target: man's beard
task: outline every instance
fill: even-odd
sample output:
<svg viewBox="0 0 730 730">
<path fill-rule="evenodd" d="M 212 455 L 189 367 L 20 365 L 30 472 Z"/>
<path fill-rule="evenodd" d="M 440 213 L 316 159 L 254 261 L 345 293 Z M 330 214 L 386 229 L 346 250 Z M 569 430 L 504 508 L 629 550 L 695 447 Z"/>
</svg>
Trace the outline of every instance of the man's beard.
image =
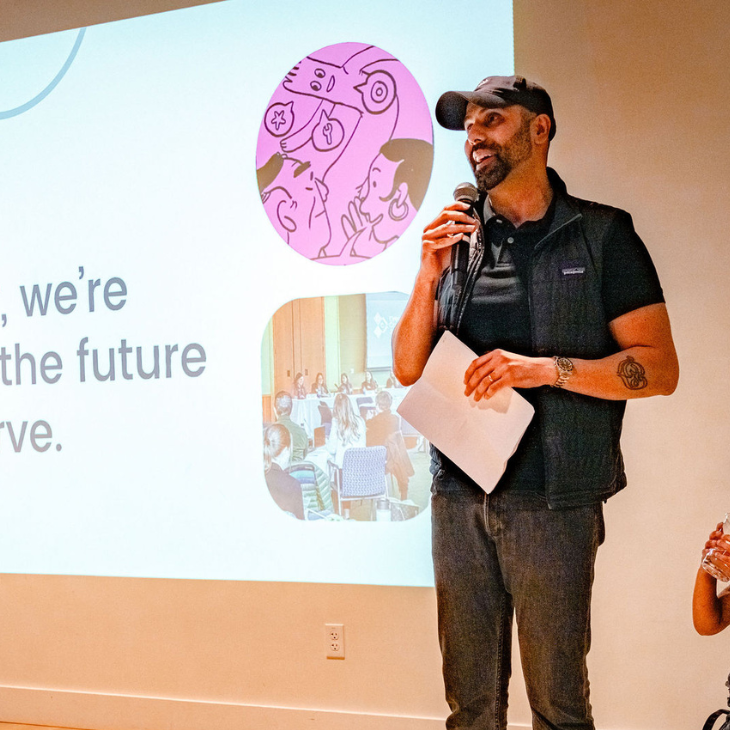
<svg viewBox="0 0 730 730">
<path fill-rule="evenodd" d="M 479 149 L 488 149 L 493 155 L 492 162 L 486 167 L 478 170 L 472 156 L 470 156 L 469 161 L 474 172 L 478 190 L 484 194 L 501 183 L 514 168 L 529 157 L 532 151 L 530 124 L 529 120 L 523 120 L 522 125 L 504 145 L 497 145 L 477 144 L 471 151 L 472 155 Z"/>
</svg>

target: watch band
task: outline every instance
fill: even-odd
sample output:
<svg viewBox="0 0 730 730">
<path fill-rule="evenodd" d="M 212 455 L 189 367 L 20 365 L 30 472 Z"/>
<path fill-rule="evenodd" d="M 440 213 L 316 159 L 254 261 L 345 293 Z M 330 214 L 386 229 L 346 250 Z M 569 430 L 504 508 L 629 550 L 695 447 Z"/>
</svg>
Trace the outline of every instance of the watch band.
<svg viewBox="0 0 730 730">
<path fill-rule="evenodd" d="M 562 388 L 568 381 L 574 371 L 574 367 L 573 363 L 569 358 L 561 356 L 556 356 L 553 358 L 557 373 L 557 378 L 553 386 L 556 388 Z"/>
</svg>

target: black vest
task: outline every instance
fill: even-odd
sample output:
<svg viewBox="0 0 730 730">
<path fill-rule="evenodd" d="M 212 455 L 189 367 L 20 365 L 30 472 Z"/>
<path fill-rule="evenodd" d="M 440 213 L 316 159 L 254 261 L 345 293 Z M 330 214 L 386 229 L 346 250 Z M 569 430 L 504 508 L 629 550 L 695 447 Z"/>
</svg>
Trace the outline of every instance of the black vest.
<svg viewBox="0 0 730 730">
<path fill-rule="evenodd" d="M 619 348 L 610 333 L 601 297 L 604 244 L 615 218 L 629 215 L 617 209 L 568 196 L 564 183 L 550 168 L 548 173 L 556 198 L 555 215 L 549 231 L 536 245 L 533 256 L 528 291 L 532 343 L 536 356 L 560 355 L 584 359 L 598 359 L 617 352 Z M 545 386 L 538 389 L 536 407 L 540 420 L 545 469 L 545 492 L 550 509 L 572 508 L 605 500 L 627 485 L 619 442 L 626 401 L 605 400 Z M 460 321 L 484 257 L 483 236 L 474 235 L 472 241 L 467 278 L 462 291 L 455 293 L 449 268 L 443 273 L 438 292 L 439 334 L 449 328 L 458 338 Z"/>
</svg>

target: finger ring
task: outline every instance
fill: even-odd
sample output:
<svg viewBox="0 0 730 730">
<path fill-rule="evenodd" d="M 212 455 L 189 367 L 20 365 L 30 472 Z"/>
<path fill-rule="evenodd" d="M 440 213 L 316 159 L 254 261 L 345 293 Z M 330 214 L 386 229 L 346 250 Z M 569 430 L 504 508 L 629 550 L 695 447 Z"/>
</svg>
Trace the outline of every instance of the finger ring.
<svg viewBox="0 0 730 730">
<path fill-rule="evenodd" d="M 488 376 L 487 376 L 489 381 L 491 382 L 489 383 L 493 383 L 494 381 L 491 375 L 492 374 L 488 374 Z"/>
</svg>

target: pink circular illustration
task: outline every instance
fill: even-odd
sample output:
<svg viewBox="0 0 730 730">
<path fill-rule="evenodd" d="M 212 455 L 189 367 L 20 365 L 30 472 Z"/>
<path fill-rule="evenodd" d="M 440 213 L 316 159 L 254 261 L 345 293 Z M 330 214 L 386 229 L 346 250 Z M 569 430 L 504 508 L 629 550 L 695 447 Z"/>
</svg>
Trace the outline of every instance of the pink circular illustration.
<svg viewBox="0 0 730 730">
<path fill-rule="evenodd" d="M 256 157 L 257 176 L 262 203 L 273 226 L 286 243 L 303 256 L 324 264 L 347 265 L 370 259 L 385 250 L 402 235 L 415 216 L 428 188 L 433 160 L 433 132 L 428 105 L 415 79 L 397 59 L 379 48 L 358 43 L 342 43 L 322 48 L 303 59 L 288 73 L 271 98 L 260 127 Z"/>
</svg>

